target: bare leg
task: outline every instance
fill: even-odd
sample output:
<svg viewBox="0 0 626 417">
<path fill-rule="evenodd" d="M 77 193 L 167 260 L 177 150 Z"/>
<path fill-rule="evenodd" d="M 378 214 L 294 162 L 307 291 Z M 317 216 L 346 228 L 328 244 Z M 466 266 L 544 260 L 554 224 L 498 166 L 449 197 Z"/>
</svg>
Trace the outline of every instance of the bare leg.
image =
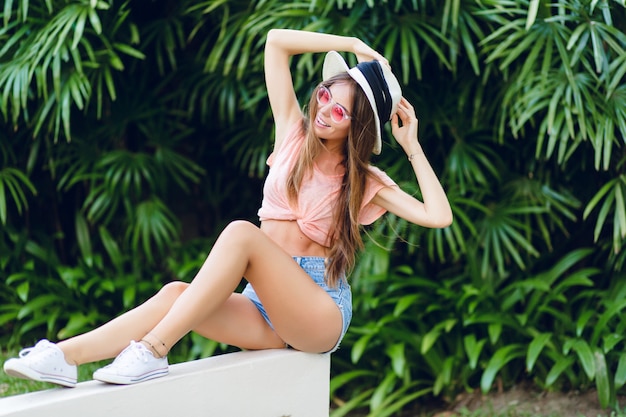
<svg viewBox="0 0 626 417">
<path fill-rule="evenodd" d="M 191 284 L 176 300 L 167 314 L 149 333 L 170 347 L 191 330 L 202 327 L 228 298 L 244 276 L 252 284 L 263 303 L 280 338 L 290 345 L 301 350 L 319 352 L 330 350 L 338 340 L 342 327 L 341 313 L 329 295 L 309 278 L 306 273 L 277 245 L 258 228 L 247 222 L 233 222 L 224 231 L 217 241 L 202 267 Z"/>
<path fill-rule="evenodd" d="M 57 344 L 63 351 L 67 362 L 73 364 L 81 364 L 115 357 L 126 347 L 131 340 L 139 340 L 164 317 L 187 284 L 180 282 L 175 282 L 166 285 L 154 296 L 141 305 L 125 313 L 103 325 L 87 333 L 68 339 Z"/>
<path fill-rule="evenodd" d="M 341 331 L 341 315 L 337 307 L 324 290 L 318 287 L 292 259 L 257 227 L 246 222 L 233 222 L 221 235 L 192 284 L 178 282 L 169 284 L 145 303 L 92 331 L 58 343 L 69 363 L 80 364 L 114 357 L 126 347 L 130 340 L 140 340 L 147 337 L 158 350 L 162 339 L 170 348 L 191 329 L 214 340 L 248 349 L 279 348 L 286 342 L 298 349 L 312 351 L 327 351 L 335 345 Z M 277 332 L 269 327 L 256 308 L 245 296 L 233 293 L 243 275 L 250 281 L 264 304 Z M 162 355 L 168 352 L 157 350 L 157 354 Z"/>
</svg>

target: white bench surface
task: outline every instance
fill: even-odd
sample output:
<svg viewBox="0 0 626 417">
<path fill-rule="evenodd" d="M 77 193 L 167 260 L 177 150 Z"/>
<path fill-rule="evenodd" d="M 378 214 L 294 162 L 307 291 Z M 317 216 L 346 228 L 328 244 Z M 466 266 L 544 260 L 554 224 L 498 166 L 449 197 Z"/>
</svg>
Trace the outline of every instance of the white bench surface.
<svg viewBox="0 0 626 417">
<path fill-rule="evenodd" d="M 225 354 L 199 360 L 171 365 L 168 376 L 133 385 L 120 386 L 91 381 L 79 383 L 76 388 L 57 388 L 14 396 L 0 399 L 0 416 L 23 417 L 118 417 L 180 417 L 212 416 L 227 417 L 326 417 L 329 412 L 330 354 L 312 354 L 286 349 L 275 350 L 247 351 Z"/>
</svg>

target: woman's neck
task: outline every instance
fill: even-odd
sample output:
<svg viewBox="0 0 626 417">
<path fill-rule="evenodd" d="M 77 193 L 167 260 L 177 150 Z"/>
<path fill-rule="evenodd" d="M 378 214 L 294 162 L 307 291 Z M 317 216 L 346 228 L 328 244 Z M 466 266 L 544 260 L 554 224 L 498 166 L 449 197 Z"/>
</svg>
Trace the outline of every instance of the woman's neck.
<svg viewBox="0 0 626 417">
<path fill-rule="evenodd" d="M 320 154 L 314 159 L 317 166 L 324 174 L 331 175 L 343 174 L 344 170 L 344 164 L 345 156 L 343 152 L 343 146 L 340 144 L 330 147 L 328 145 L 328 141 L 325 142 L 321 149 Z"/>
</svg>

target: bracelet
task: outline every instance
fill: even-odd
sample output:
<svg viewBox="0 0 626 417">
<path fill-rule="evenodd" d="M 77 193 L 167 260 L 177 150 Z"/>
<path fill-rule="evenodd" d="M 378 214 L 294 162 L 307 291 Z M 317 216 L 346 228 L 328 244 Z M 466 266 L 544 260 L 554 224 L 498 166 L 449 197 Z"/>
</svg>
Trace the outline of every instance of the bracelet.
<svg viewBox="0 0 626 417">
<path fill-rule="evenodd" d="M 416 153 L 412 154 L 411 153 L 408 157 L 408 160 L 411 161 L 413 160 L 416 155 L 419 155 Z"/>
<path fill-rule="evenodd" d="M 157 356 L 155 357 L 158 359 L 164 358 L 167 355 L 162 355 L 156 348 L 153 344 L 144 338 L 145 339 L 141 339 L 141 343 L 142 342 L 146 343 Z"/>
<path fill-rule="evenodd" d="M 161 343 L 166 350 L 166 352 L 169 352 L 169 348 L 167 346 L 162 340 L 152 333 L 151 332 L 147 334 L 150 335 L 156 339 L 157 341 Z"/>
<path fill-rule="evenodd" d="M 141 342 L 143 342 L 147 344 L 158 357 L 157 356 L 158 359 L 163 358 L 169 353 L 169 350 L 167 346 L 162 340 L 152 333 L 151 333 L 146 334 L 151 336 L 159 342 L 161 343 L 161 344 L 165 349 L 165 354 L 161 354 L 152 343 L 144 338 L 141 339 Z"/>
</svg>

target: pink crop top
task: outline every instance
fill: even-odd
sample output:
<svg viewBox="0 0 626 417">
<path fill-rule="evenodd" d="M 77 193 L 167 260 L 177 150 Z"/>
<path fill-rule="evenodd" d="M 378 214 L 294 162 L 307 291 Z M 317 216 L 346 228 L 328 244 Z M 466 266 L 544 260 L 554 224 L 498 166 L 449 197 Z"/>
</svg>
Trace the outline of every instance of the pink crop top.
<svg viewBox="0 0 626 417">
<path fill-rule="evenodd" d="M 339 193 L 341 187 L 342 175 L 329 176 L 324 174 L 314 166 L 314 172 L 312 176 L 304 180 L 300 188 L 297 207 L 291 207 L 288 199 L 286 179 L 297 159 L 298 154 L 304 141 L 304 135 L 300 134 L 300 124 L 297 124 L 287 136 L 278 151 L 272 153 L 266 163 L 271 166 L 263 189 L 264 195 L 261 207 L 258 211 L 258 215 L 261 221 L 272 219 L 277 220 L 295 220 L 304 234 L 312 240 L 326 247 L 330 246 L 329 234 L 331 227 L 333 211 L 333 203 Z M 366 189 L 358 222 L 363 225 L 369 225 L 385 213 L 385 209 L 370 202 L 378 192 L 386 186 L 398 186 L 386 173 L 375 167 L 370 166 L 370 170 L 378 180 L 368 177 L 366 184 Z"/>
</svg>

